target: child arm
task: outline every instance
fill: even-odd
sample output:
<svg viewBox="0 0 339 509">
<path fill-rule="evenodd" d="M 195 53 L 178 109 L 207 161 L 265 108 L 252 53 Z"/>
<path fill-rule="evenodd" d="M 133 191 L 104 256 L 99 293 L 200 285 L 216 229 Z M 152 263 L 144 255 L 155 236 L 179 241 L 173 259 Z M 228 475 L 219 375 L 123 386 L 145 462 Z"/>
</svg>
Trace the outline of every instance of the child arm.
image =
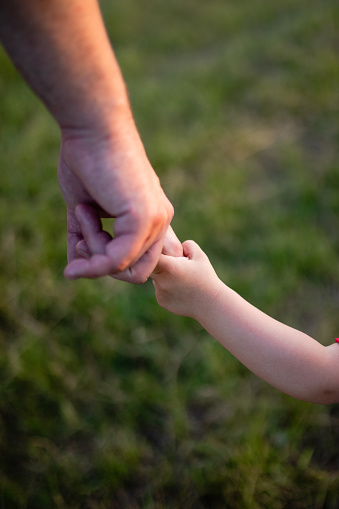
<svg viewBox="0 0 339 509">
<path fill-rule="evenodd" d="M 219 280 L 206 256 L 194 242 L 189 241 L 183 244 L 185 257 L 176 259 L 163 255 L 153 277 L 157 298 L 160 305 L 173 312 L 194 318 L 217 340 L 251 371 L 276 388 L 297 399 L 323 404 L 339 402 L 339 345 L 335 344 L 325 347 L 307 335 L 275 320 L 250 304 Z"/>
</svg>

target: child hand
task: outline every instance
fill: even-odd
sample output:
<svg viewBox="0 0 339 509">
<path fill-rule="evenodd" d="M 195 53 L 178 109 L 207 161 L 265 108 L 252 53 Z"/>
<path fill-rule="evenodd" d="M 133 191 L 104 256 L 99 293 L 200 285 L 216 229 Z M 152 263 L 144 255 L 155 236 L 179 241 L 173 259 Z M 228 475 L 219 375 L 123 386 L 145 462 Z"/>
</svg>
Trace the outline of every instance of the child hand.
<svg viewBox="0 0 339 509">
<path fill-rule="evenodd" d="M 195 242 L 190 240 L 183 243 L 183 257 L 175 257 L 162 254 L 154 271 L 151 275 L 155 290 L 157 300 L 159 305 L 172 312 L 179 315 L 192 317 L 198 319 L 205 308 L 211 303 L 218 292 L 220 282 L 207 256 Z"/>
</svg>

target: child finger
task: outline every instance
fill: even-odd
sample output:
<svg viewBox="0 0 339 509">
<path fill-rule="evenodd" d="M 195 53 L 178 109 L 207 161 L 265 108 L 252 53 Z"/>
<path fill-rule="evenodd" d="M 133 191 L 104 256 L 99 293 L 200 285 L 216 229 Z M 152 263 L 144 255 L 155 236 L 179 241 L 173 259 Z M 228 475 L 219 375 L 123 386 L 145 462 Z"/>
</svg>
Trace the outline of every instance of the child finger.
<svg viewBox="0 0 339 509">
<path fill-rule="evenodd" d="M 183 248 L 183 253 L 185 257 L 190 258 L 190 259 L 194 257 L 200 252 L 201 252 L 201 249 L 197 243 L 192 240 L 187 240 L 182 244 Z"/>
<path fill-rule="evenodd" d="M 157 264 L 152 273 L 150 277 L 155 280 L 158 275 L 168 272 L 170 272 L 173 267 L 173 263 L 175 259 L 171 256 L 161 254 Z"/>
</svg>

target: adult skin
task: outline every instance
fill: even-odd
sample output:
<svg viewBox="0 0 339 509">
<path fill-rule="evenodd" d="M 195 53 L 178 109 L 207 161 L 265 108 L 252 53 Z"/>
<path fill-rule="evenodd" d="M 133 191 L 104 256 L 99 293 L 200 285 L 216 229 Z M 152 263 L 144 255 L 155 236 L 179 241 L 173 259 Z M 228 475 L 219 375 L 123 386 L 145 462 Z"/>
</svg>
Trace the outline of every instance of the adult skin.
<svg viewBox="0 0 339 509">
<path fill-rule="evenodd" d="M 139 283 L 147 279 L 159 259 L 167 229 L 173 216 L 173 207 L 163 192 L 158 178 L 149 162 L 133 119 L 123 78 L 106 33 L 97 0 L 0 0 L 0 38 L 10 57 L 28 83 L 54 117 L 61 129 L 61 150 L 58 168 L 59 183 L 67 206 L 67 250 L 69 263 L 65 270 L 66 277 L 73 279 L 81 277 L 94 278 L 110 274 L 128 282 Z M 114 217 L 114 236 L 102 231 L 100 217 Z M 80 224 L 76 208 L 83 203 L 90 205 Z M 173 244 L 172 252 L 182 254 L 180 242 Z M 86 229 L 87 220 L 91 225 Z"/>
</svg>

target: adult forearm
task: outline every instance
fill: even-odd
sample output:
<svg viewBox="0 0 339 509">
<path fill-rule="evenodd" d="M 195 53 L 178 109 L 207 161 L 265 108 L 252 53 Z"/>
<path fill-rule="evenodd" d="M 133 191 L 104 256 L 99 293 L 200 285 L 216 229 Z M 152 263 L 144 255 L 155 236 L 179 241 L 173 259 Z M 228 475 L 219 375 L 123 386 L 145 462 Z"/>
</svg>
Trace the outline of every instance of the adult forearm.
<svg viewBox="0 0 339 509">
<path fill-rule="evenodd" d="M 130 112 L 125 85 L 106 33 L 98 5 L 96 0 L 0 0 L 0 38 L 12 60 L 35 92 L 46 105 L 61 127 L 80 128 L 111 123 L 112 116 L 116 115 L 129 121 Z"/>
<path fill-rule="evenodd" d="M 339 400 L 339 378 L 338 374 L 339 350 L 334 344 L 330 347 L 325 347 L 307 335 L 275 320 L 251 305 L 227 287 L 223 285 L 214 304 L 199 321 L 209 333 L 213 336 L 241 362 L 257 375 L 276 388 L 296 398 L 317 403 L 328 403 Z M 332 390 L 337 385 L 338 389 Z"/>
</svg>

